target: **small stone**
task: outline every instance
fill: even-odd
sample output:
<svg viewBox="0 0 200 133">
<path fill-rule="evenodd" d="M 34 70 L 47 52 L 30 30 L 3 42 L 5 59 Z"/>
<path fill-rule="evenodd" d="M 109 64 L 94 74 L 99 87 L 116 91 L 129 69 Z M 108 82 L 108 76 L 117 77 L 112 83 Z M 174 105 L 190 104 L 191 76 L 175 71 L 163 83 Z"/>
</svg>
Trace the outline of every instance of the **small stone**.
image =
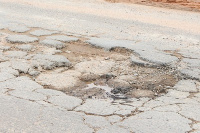
<svg viewBox="0 0 200 133">
<path fill-rule="evenodd" d="M 70 51 L 66 50 L 68 51 L 64 51 L 69 54 L 72 52 Z"/>
<path fill-rule="evenodd" d="M 111 92 L 114 94 L 125 94 L 130 91 L 130 88 L 121 87 L 119 88 L 114 88 Z"/>
<path fill-rule="evenodd" d="M 110 59 L 110 57 L 106 57 L 103 59 L 108 60 Z"/>
<path fill-rule="evenodd" d="M 105 74 L 101 75 L 101 78 L 108 80 L 113 78 L 116 77 L 116 76 L 111 73 L 107 73 L 109 74 Z"/>
</svg>

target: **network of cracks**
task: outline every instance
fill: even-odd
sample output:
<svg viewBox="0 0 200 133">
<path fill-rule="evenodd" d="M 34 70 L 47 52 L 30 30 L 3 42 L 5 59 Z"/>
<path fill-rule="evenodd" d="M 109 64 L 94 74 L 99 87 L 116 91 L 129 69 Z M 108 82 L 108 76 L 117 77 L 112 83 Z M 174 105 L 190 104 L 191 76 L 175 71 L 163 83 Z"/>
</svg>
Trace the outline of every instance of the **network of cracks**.
<svg viewBox="0 0 200 133">
<path fill-rule="evenodd" d="M 47 89 L 54 89 L 62 91 L 67 94 L 78 97 L 82 99 L 103 99 L 107 98 L 116 99 L 123 99 L 147 97 L 152 98 L 157 97 L 167 92 L 167 89 L 173 88 L 174 86 L 179 80 L 184 78 L 175 68 L 164 65 L 149 65 L 139 64 L 131 60 L 130 56 L 137 56 L 134 51 L 121 47 L 115 47 L 108 50 L 98 47 L 93 46 L 87 42 L 88 38 L 87 36 L 76 37 L 72 34 L 46 30 L 38 28 L 33 28 L 23 29 L 23 26 L 21 29 L 13 28 L 9 29 L 5 28 L 1 30 L 1 45 L 2 57 L 1 62 L 6 63 L 16 61 L 18 66 L 22 66 L 21 68 L 11 65 L 14 69 L 19 71 L 19 76 L 27 75 Z M 27 67 L 26 71 L 23 67 Z"/>
</svg>

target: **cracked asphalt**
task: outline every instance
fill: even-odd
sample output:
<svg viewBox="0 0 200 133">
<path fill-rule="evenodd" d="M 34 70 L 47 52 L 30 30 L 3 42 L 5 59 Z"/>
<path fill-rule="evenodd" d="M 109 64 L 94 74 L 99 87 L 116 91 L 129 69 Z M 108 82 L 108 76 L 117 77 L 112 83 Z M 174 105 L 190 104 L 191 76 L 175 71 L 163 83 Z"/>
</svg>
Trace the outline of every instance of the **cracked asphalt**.
<svg viewBox="0 0 200 133">
<path fill-rule="evenodd" d="M 57 1 L 53 0 L 35 0 L 31 1 L 23 0 L 0 0 L 0 133 L 6 133 L 37 132 L 78 133 L 151 133 L 200 133 L 200 24 L 200 14 L 196 12 L 181 11 L 138 5 L 116 4 L 108 3 L 98 0 L 73 0 L 67 1 L 61 0 Z"/>
</svg>

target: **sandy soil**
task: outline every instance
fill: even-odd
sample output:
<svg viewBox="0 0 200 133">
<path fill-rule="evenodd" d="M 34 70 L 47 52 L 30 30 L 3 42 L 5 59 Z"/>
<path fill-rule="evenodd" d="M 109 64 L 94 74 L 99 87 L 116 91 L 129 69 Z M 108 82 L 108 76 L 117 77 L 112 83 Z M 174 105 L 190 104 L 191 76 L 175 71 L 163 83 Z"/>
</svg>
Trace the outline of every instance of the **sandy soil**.
<svg viewBox="0 0 200 133">
<path fill-rule="evenodd" d="M 160 7 L 172 9 L 186 10 L 189 11 L 200 11 L 200 1 L 198 0 L 194 1 L 196 0 L 107 0 L 105 1 L 116 3 L 122 2 L 126 3 L 130 3 L 146 5 Z"/>
</svg>

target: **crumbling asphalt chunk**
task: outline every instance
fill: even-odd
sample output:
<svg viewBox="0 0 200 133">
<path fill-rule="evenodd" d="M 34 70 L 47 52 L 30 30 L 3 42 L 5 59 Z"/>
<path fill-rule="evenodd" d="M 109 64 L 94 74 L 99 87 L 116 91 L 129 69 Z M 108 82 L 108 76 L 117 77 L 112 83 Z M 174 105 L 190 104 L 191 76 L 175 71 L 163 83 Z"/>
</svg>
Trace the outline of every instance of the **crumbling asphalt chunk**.
<svg viewBox="0 0 200 133">
<path fill-rule="evenodd" d="M 39 39 L 35 37 L 31 37 L 26 35 L 10 35 L 6 38 L 7 42 L 14 43 L 31 43 L 39 41 L 37 40 Z"/>
<path fill-rule="evenodd" d="M 50 47 L 54 47 L 58 49 L 61 49 L 65 47 L 66 45 L 63 43 L 59 41 L 50 39 L 46 39 L 42 41 L 40 41 L 40 44 Z"/>
<path fill-rule="evenodd" d="M 7 42 L 14 43 L 23 43 L 21 44 L 26 43 L 24 44 L 28 43 L 31 43 L 39 41 L 37 40 L 39 39 L 35 37 L 31 37 L 26 35 L 10 35 L 6 38 Z"/>
</svg>

